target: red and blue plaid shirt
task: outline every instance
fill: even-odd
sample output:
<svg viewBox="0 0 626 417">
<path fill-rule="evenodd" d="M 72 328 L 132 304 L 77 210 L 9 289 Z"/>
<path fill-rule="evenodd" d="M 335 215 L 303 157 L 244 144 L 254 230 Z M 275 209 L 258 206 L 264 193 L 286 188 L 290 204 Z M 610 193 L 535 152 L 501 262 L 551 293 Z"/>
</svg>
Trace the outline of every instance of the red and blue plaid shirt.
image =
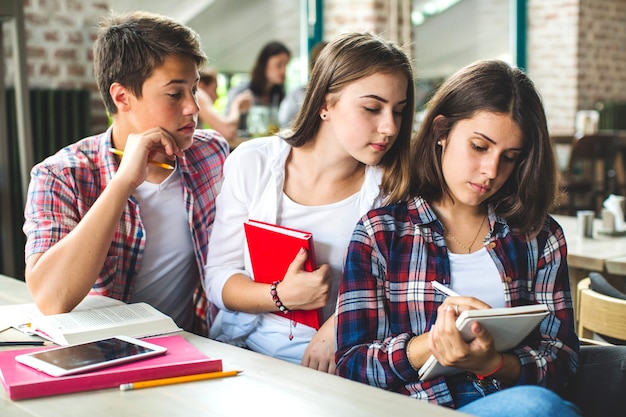
<svg viewBox="0 0 626 417">
<path fill-rule="evenodd" d="M 411 337 L 428 332 L 436 320 L 437 309 L 445 297 L 434 291 L 429 283 L 434 280 L 450 284 L 450 264 L 442 226 L 426 201 L 417 198 L 409 202 L 372 210 L 357 224 L 348 251 L 337 307 L 337 373 L 341 376 L 431 402 L 455 407 L 444 377 L 421 381 L 407 359 L 406 346 Z M 568 271 L 566 242 L 561 227 L 549 216 L 536 237 L 513 236 L 506 222 L 490 209 L 489 219 L 491 232 L 485 242 L 485 246 L 500 273 L 506 306 L 515 306 L 538 303 L 548 304 L 551 313 L 520 345 L 511 351 L 519 357 L 522 369 L 518 384 L 536 384 L 559 391 L 577 367 L 579 342 L 575 332 Z"/>
<path fill-rule="evenodd" d="M 65 236 L 78 224 L 106 187 L 117 170 L 119 164 L 109 150 L 112 146 L 110 129 L 101 134 L 83 139 L 66 147 L 37 165 L 32 169 L 25 214 L 24 232 L 27 237 L 25 257 L 46 251 Z M 177 167 L 180 171 L 186 210 L 200 279 L 190 302 L 194 302 L 196 318 L 193 331 L 206 335 L 207 302 L 203 289 L 204 264 L 207 254 L 209 237 L 215 214 L 215 199 L 221 186 L 222 168 L 228 152 L 228 144 L 217 132 L 210 130 L 196 130 L 193 144 L 177 162 Z M 121 218 L 102 269 L 91 293 L 109 296 L 127 302 L 130 298 L 133 288 L 133 279 L 139 271 L 146 242 L 145 234 L 137 201 L 130 197 Z"/>
</svg>

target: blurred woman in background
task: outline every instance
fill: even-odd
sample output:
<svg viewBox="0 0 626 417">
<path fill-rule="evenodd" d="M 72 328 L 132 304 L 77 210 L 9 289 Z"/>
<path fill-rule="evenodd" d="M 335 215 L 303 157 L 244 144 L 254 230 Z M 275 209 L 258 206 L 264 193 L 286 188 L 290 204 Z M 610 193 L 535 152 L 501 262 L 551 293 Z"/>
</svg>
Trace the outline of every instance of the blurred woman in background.
<svg viewBox="0 0 626 417">
<path fill-rule="evenodd" d="M 291 58 L 291 52 L 283 43 L 276 41 L 272 41 L 265 45 L 260 52 L 253 67 L 250 80 L 242 82 L 228 91 L 228 101 L 226 110 L 226 114 L 228 114 L 234 102 L 236 96 L 242 92 L 248 90 L 251 92 L 254 106 L 261 106 L 267 109 L 269 120 L 267 123 L 277 125 L 277 115 L 279 106 L 285 96 L 284 81 L 285 83 L 287 65 Z M 241 113 L 239 124 L 239 129 L 245 132 L 249 132 L 248 125 L 248 111 Z"/>
</svg>

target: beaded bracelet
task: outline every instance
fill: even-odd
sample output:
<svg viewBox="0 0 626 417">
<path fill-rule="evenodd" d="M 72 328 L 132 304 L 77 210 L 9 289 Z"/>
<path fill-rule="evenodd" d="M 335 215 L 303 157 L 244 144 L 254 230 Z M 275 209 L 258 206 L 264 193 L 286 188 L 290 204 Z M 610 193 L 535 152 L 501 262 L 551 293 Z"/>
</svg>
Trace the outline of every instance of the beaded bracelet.
<svg viewBox="0 0 626 417">
<path fill-rule="evenodd" d="M 496 373 L 503 367 L 504 363 L 504 357 L 502 353 L 499 353 L 500 357 L 500 361 L 496 368 L 490 372 L 486 374 L 476 374 L 477 379 L 481 381 L 492 376 Z"/>
<path fill-rule="evenodd" d="M 277 292 L 277 285 L 282 281 L 275 281 L 271 284 L 270 289 L 270 294 L 272 297 L 272 299 L 278 309 L 286 315 L 289 311 L 287 307 L 283 305 L 283 304 L 279 298 Z"/>
<path fill-rule="evenodd" d="M 412 342 L 418 337 L 414 336 L 410 338 L 406 344 L 406 349 L 407 359 L 409 364 L 414 371 L 419 372 L 419 368 L 416 367 L 413 363 L 410 356 L 410 349 Z"/>
</svg>

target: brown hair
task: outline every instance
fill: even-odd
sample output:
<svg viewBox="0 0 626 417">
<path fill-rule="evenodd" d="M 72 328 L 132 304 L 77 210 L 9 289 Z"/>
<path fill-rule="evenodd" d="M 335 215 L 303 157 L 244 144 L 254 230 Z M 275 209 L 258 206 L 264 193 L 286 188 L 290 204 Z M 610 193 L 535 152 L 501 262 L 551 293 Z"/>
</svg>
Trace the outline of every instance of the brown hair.
<svg viewBox="0 0 626 417">
<path fill-rule="evenodd" d="M 517 233 L 537 232 L 556 201 L 558 172 L 554 152 L 550 140 L 544 108 L 540 97 L 531 80 L 520 70 L 498 60 L 477 61 L 460 70 L 445 81 L 428 103 L 426 115 L 412 144 L 411 158 L 412 166 L 410 192 L 403 198 L 408 199 L 418 195 L 431 202 L 450 194 L 441 169 L 441 148 L 436 141 L 446 137 L 457 122 L 473 117 L 479 110 L 509 115 L 521 130 L 524 143 L 523 151 L 512 174 L 499 191 L 487 200 L 487 204 L 492 204 L 497 214 L 506 219 L 512 230 Z"/>
<path fill-rule="evenodd" d="M 94 55 L 94 72 L 99 90 L 107 110 L 111 114 L 115 114 L 117 109 L 109 93 L 110 86 L 116 82 L 125 86 L 139 99 L 142 95 L 142 88 L 145 81 L 155 69 L 162 65 L 166 59 L 172 56 L 181 56 L 194 61 L 199 68 L 206 62 L 206 56 L 201 48 L 198 34 L 186 26 L 167 17 L 151 13 L 138 11 L 120 15 L 112 13 L 100 22 L 98 35 L 93 47 Z"/>
<path fill-rule="evenodd" d="M 346 85 L 374 74 L 398 72 L 406 76 L 408 83 L 406 95 L 407 101 L 402 113 L 402 123 L 395 143 L 382 159 L 380 165 L 384 170 L 381 188 L 387 196 L 386 202 L 397 202 L 409 185 L 409 152 L 415 106 L 415 94 L 412 65 L 406 53 L 397 45 L 372 33 L 346 33 L 329 42 L 321 51 L 312 71 L 306 94 L 301 108 L 293 124 L 293 133 L 285 140 L 294 147 L 302 146 L 313 138 L 319 129 L 320 125 L 319 111 L 325 103 L 327 94 L 340 92 Z"/>
<path fill-rule="evenodd" d="M 276 41 L 271 41 L 265 45 L 259 53 L 251 72 L 250 89 L 255 96 L 264 96 L 266 93 L 266 89 L 268 86 L 268 81 L 266 77 L 266 71 L 268 62 L 271 57 L 282 54 L 286 54 L 291 58 L 291 52 L 283 43 Z M 274 85 L 270 91 L 269 96 L 272 103 L 280 103 L 285 96 L 284 85 Z"/>
<path fill-rule="evenodd" d="M 322 49 L 329 43 L 325 41 L 321 41 L 317 43 L 311 48 L 309 55 L 309 71 L 310 73 L 313 69 L 315 64 L 322 50 Z"/>
<path fill-rule="evenodd" d="M 208 67 L 200 71 L 200 76 L 199 81 L 207 86 L 217 82 L 218 73 L 215 69 Z"/>
</svg>

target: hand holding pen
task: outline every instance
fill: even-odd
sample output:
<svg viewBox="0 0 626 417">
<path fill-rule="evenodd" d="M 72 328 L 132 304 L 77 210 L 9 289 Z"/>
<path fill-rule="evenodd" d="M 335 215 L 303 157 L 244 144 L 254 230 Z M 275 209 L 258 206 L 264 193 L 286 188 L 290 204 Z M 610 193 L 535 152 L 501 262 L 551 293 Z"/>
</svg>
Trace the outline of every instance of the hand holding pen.
<svg viewBox="0 0 626 417">
<path fill-rule="evenodd" d="M 175 169 L 175 166 L 168 164 L 152 160 L 148 160 L 148 164 L 154 165 L 167 170 L 171 170 Z M 124 157 L 124 152 L 120 150 L 113 148 L 109 148 L 109 152 L 120 157 Z"/>
<path fill-rule="evenodd" d="M 439 362 L 448 366 L 453 366 L 462 369 L 471 370 L 476 368 L 476 364 L 483 364 L 485 356 L 493 356 L 494 348 L 494 342 L 491 333 L 477 322 L 471 323 L 472 340 L 468 341 L 460 334 L 457 326 L 459 315 L 462 311 L 473 309 L 487 309 L 492 307 L 476 298 L 469 296 L 462 296 L 440 282 L 430 281 L 434 290 L 448 297 L 438 309 L 436 323 L 432 325 L 428 334 L 429 338 L 428 343 L 429 349 Z M 455 313 L 452 313 L 451 305 Z"/>
<path fill-rule="evenodd" d="M 481 309 L 490 308 L 492 307 L 482 301 L 475 298 L 474 297 L 462 296 L 443 284 L 437 281 L 431 281 L 431 284 L 434 289 L 444 295 L 450 297 L 461 297 L 462 299 L 457 301 L 457 304 L 452 304 L 455 312 L 457 316 L 464 310 L 473 309 Z"/>
<path fill-rule="evenodd" d="M 434 289 L 448 296 L 459 296 L 461 295 L 457 293 L 453 291 L 453 290 L 437 281 L 431 281 L 431 285 L 432 285 Z"/>
<path fill-rule="evenodd" d="M 431 284 L 434 289 L 444 295 L 448 296 L 459 297 L 460 295 L 448 287 L 444 285 L 437 281 L 431 281 Z M 460 314 L 459 306 L 458 304 L 454 304 L 454 310 L 457 316 Z"/>
<path fill-rule="evenodd" d="M 184 152 L 178 148 L 175 138 L 168 132 L 161 128 L 152 128 L 140 133 L 133 133 L 129 134 L 125 142 L 117 147 L 112 147 L 108 151 L 120 157 L 120 163 L 114 179 L 118 179 L 123 178 L 133 190 L 146 179 L 150 171 L 149 166 L 155 166 L 165 169 L 173 169 L 175 165 L 175 159 L 184 157 Z M 161 159 L 164 155 L 167 159 L 167 163 L 160 161 L 156 161 L 155 158 Z"/>
</svg>

